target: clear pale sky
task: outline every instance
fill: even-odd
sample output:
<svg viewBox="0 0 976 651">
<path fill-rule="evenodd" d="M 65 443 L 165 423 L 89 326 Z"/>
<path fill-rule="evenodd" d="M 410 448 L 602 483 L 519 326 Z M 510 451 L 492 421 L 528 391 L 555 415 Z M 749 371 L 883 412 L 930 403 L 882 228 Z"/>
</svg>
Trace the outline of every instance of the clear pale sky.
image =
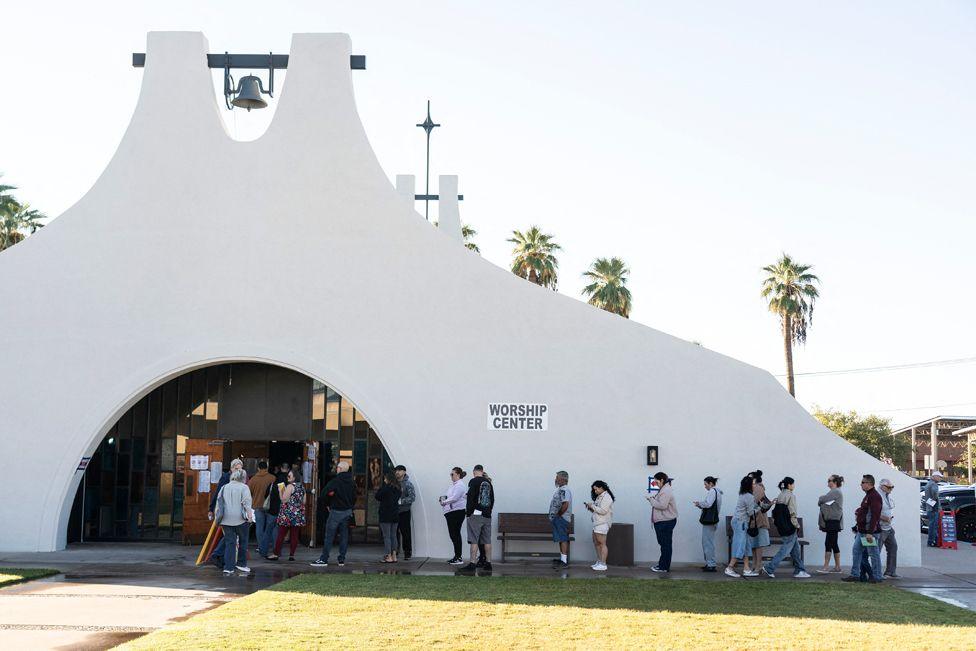
<svg viewBox="0 0 976 651">
<path fill-rule="evenodd" d="M 508 267 L 510 230 L 538 223 L 562 244 L 560 292 L 578 298 L 582 272 L 596 256 L 620 256 L 632 268 L 633 319 L 779 374 L 784 372 L 778 322 L 759 299 L 760 268 L 784 251 L 814 267 L 824 283 L 807 345 L 796 352 L 797 372 L 845 369 L 976 356 L 973 246 L 976 239 L 976 4 L 969 2 L 501 2 L 188 2 L 78 2 L 36 0 L 6 5 L 0 50 L 6 99 L 0 105 L 0 171 L 34 207 L 56 217 L 87 191 L 112 155 L 134 108 L 142 73 L 130 67 L 130 54 L 144 51 L 147 30 L 203 30 L 213 52 L 287 52 L 292 32 L 348 32 L 356 52 L 367 55 L 368 71 L 354 73 L 360 113 L 386 173 L 423 173 L 424 141 L 420 128 L 427 97 L 442 128 L 434 131 L 432 173 L 459 173 L 463 194 L 462 219 L 479 230 L 477 240 L 487 260 Z M 875 412 L 901 425 L 939 414 L 976 414 L 976 363 L 888 372 L 797 378 L 798 399 L 804 404 Z M 223 114 L 234 136 L 252 140 L 268 125 L 271 110 Z M 29 291 L 29 279 L 1 279 L 6 287 Z"/>
</svg>

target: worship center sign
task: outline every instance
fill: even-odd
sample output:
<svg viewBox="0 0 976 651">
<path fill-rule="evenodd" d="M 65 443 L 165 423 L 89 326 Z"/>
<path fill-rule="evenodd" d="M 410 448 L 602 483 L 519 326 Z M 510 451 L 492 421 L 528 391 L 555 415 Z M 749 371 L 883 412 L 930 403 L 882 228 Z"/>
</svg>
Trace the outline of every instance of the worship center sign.
<svg viewBox="0 0 976 651">
<path fill-rule="evenodd" d="M 487 430 L 492 431 L 521 431 L 532 430 L 546 431 L 548 427 L 548 405 L 536 403 L 499 403 L 488 403 Z"/>
</svg>

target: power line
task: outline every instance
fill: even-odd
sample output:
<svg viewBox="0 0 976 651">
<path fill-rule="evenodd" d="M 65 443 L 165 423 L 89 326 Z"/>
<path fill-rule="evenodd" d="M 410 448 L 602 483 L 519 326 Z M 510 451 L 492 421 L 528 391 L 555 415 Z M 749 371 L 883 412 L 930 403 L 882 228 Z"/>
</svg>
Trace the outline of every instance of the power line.
<svg viewBox="0 0 976 651">
<path fill-rule="evenodd" d="M 953 359 L 921 362 L 884 366 L 858 368 L 794 373 L 794 377 L 798 377 L 802 376 L 806 377 L 850 374 L 912 369 L 967 364 L 976 362 L 976 357 L 966 357 Z M 776 374 L 775 377 L 786 377 L 786 374 Z"/>
<path fill-rule="evenodd" d="M 896 412 L 929 409 L 935 409 L 965 406 L 976 405 L 976 402 L 964 402 L 962 403 L 958 403 L 935 405 L 908 407 L 885 409 L 880 409 L 866 410 L 867 413 L 874 412 Z"/>
</svg>

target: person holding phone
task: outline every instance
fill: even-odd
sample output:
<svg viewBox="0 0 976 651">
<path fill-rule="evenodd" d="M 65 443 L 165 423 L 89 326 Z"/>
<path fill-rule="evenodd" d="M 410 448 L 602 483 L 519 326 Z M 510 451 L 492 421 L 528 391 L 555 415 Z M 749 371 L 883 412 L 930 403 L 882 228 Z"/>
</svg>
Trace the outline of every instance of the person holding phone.
<svg viewBox="0 0 976 651">
<path fill-rule="evenodd" d="M 612 512 L 614 500 L 614 496 L 607 483 L 601 480 L 596 480 L 591 486 L 591 501 L 584 502 L 584 506 L 590 511 L 593 525 L 593 530 L 592 534 L 597 560 L 591 567 L 594 571 L 607 571 L 608 546 L 606 542 L 608 533 L 612 525 Z"/>
<path fill-rule="evenodd" d="M 669 573 L 671 564 L 673 532 L 677 521 L 677 508 L 671 484 L 672 480 L 665 472 L 658 472 L 653 477 L 651 484 L 652 489 L 658 489 L 649 494 L 646 499 L 650 502 L 652 509 L 652 523 L 660 549 L 660 558 L 657 564 L 650 569 L 658 573 Z"/>
<path fill-rule="evenodd" d="M 439 503 L 442 507 L 448 530 L 449 536 L 452 542 L 454 554 L 448 563 L 452 565 L 463 565 L 462 550 L 462 537 L 461 532 L 465 517 L 466 499 L 466 487 L 462 479 L 467 475 L 465 471 L 456 465 L 450 472 L 451 483 L 444 495 L 439 497 Z"/>
<path fill-rule="evenodd" d="M 716 572 L 715 547 L 715 537 L 721 509 L 722 493 L 717 487 L 717 477 L 707 476 L 704 480 L 705 495 L 703 499 L 694 501 L 693 505 L 701 510 L 700 521 L 702 528 L 702 546 L 705 565 L 701 569 L 705 572 Z"/>
</svg>

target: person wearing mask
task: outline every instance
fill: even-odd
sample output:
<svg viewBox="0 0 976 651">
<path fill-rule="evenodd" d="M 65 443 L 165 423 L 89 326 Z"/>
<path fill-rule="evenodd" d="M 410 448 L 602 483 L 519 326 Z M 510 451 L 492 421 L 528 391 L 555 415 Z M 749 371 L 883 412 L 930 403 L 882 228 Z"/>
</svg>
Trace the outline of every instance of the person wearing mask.
<svg viewBox="0 0 976 651">
<path fill-rule="evenodd" d="M 326 523 L 321 556 L 310 565 L 316 567 L 327 567 L 332 547 L 338 532 L 339 538 L 339 553 L 337 558 L 338 566 L 344 566 L 348 547 L 349 523 L 356 500 L 356 487 L 350 471 L 349 463 L 341 460 L 337 465 L 337 475 L 327 483 L 323 491 L 326 502 L 330 510 Z"/>
<path fill-rule="evenodd" d="M 735 506 L 731 523 L 733 534 L 729 563 L 724 572 L 726 576 L 737 578 L 741 576 L 735 569 L 738 562 L 742 560 L 744 573 L 749 573 L 749 538 L 747 532 L 750 522 L 757 509 L 753 488 L 754 480 L 750 474 L 741 479 L 737 501 Z"/>
<path fill-rule="evenodd" d="M 383 484 L 375 493 L 374 497 L 379 503 L 379 524 L 383 538 L 385 555 L 382 561 L 384 563 L 397 563 L 397 530 L 399 519 L 399 502 L 402 492 L 398 483 L 395 473 L 385 473 L 383 480 Z"/>
<path fill-rule="evenodd" d="M 806 571 L 802 561 L 798 537 L 799 527 L 796 498 L 793 491 L 795 482 L 793 478 L 786 476 L 778 485 L 780 492 L 774 502 L 774 506 L 772 511 L 773 521 L 782 540 L 780 548 L 769 562 L 762 566 L 762 572 L 771 578 L 775 578 L 774 570 L 787 555 L 791 557 L 794 567 L 794 578 L 802 579 L 811 577 Z"/>
<path fill-rule="evenodd" d="M 853 528 L 856 534 L 853 548 L 851 573 L 841 580 L 848 582 L 855 582 L 860 580 L 862 557 L 867 555 L 871 573 L 868 582 L 877 583 L 883 579 L 880 567 L 880 556 L 877 535 L 880 531 L 880 518 L 882 507 L 882 499 L 875 487 L 875 481 L 873 475 L 863 475 L 861 483 L 861 487 L 865 494 L 859 507 L 855 512 L 856 524 Z"/>
<path fill-rule="evenodd" d="M 218 491 L 214 515 L 216 522 L 221 526 L 224 538 L 227 542 L 223 571 L 223 575 L 232 575 L 235 568 L 246 573 L 250 572 L 245 555 L 241 554 L 239 550 L 246 550 L 253 514 L 250 489 L 245 485 L 246 474 L 241 466 L 231 471 L 228 483 Z"/>
<path fill-rule="evenodd" d="M 838 538 L 843 522 L 843 493 L 839 490 L 845 480 L 842 476 L 835 474 L 829 477 L 827 481 L 828 492 L 818 498 L 819 514 L 818 522 L 820 531 L 825 532 L 825 549 L 824 566 L 816 571 L 821 574 L 841 573 L 840 552 Z M 831 554 L 833 555 L 834 569 L 830 569 Z"/>
<path fill-rule="evenodd" d="M 448 563 L 452 565 L 463 565 L 461 529 L 465 520 L 466 497 L 466 489 L 463 479 L 467 473 L 459 467 L 454 467 L 450 472 L 451 484 L 444 495 L 440 496 L 439 502 L 442 507 L 450 538 L 453 544 L 454 554 Z"/>
<path fill-rule="evenodd" d="M 231 475 L 235 470 L 239 469 L 243 470 L 243 462 L 240 458 L 236 458 L 231 461 L 229 469 L 223 472 L 218 482 L 216 489 L 211 494 L 209 505 L 208 516 L 209 520 L 214 520 L 217 497 L 223 487 L 229 483 Z M 218 567 L 224 567 L 224 562 L 226 538 L 222 537 L 215 546 L 211 554 L 211 562 Z M 247 552 L 246 548 L 237 551 L 237 556 L 243 556 L 245 566 L 247 561 Z"/>
<path fill-rule="evenodd" d="M 569 540 L 569 527 L 572 516 L 572 503 L 573 497 L 572 492 L 568 485 L 568 472 L 562 470 L 557 472 L 554 480 L 555 490 L 551 499 L 548 512 L 549 519 L 551 524 L 553 541 L 558 544 L 559 552 L 559 559 L 553 559 L 553 568 L 568 568 Z"/>
<path fill-rule="evenodd" d="M 594 571 L 607 571 L 608 546 L 606 542 L 608 533 L 612 525 L 612 516 L 614 496 L 607 483 L 601 480 L 596 480 L 591 486 L 591 501 L 583 504 L 591 513 L 593 528 L 592 536 L 597 560 L 591 567 Z"/>
<path fill-rule="evenodd" d="M 893 510 L 894 506 L 891 494 L 894 488 L 893 482 L 885 477 L 879 484 L 882 501 L 882 510 L 880 516 L 880 531 L 878 535 L 879 554 L 882 547 L 886 550 L 886 561 L 883 576 L 888 578 L 895 579 L 901 578 L 897 573 L 897 543 L 892 522 L 894 517 Z"/>
<path fill-rule="evenodd" d="M 645 498 L 651 503 L 652 511 L 652 522 L 660 549 L 660 558 L 657 564 L 652 567 L 652 571 L 660 573 L 666 573 L 670 571 L 673 533 L 677 520 L 677 509 L 671 484 L 672 480 L 665 472 L 658 472 L 653 476 L 652 488 L 657 488 Z"/>
<path fill-rule="evenodd" d="M 763 482 L 763 471 L 757 470 L 750 473 L 754 478 L 753 489 L 754 495 L 757 505 L 757 509 L 753 517 L 755 534 L 750 534 L 749 541 L 752 552 L 752 570 L 742 573 L 745 577 L 759 576 L 759 569 L 761 565 L 764 551 L 770 544 L 768 512 L 774 504 L 768 499 Z"/>
<path fill-rule="evenodd" d="M 286 535 L 288 535 L 290 548 L 289 561 L 295 561 L 294 557 L 299 541 L 301 529 L 306 523 L 305 491 L 300 470 L 296 467 L 288 472 L 286 482 L 277 486 L 281 502 L 281 506 L 277 520 L 279 529 L 273 552 L 266 560 L 274 561 L 279 559 L 282 546 Z"/>
<path fill-rule="evenodd" d="M 705 495 L 703 499 L 695 501 L 694 505 L 701 510 L 700 521 L 702 528 L 702 545 L 704 560 L 703 572 L 716 572 L 715 538 L 721 510 L 722 493 L 717 487 L 718 479 L 712 476 L 706 476 L 704 480 Z"/>
<path fill-rule="evenodd" d="M 250 491 L 255 514 L 255 533 L 258 545 L 259 556 L 267 557 L 267 550 L 270 545 L 268 538 L 273 530 L 275 520 L 269 515 L 271 492 L 275 482 L 275 477 L 268 472 L 268 463 L 262 460 L 258 464 L 258 472 L 248 480 L 247 484 Z"/>
<path fill-rule="evenodd" d="M 411 507 L 416 498 L 415 488 L 408 475 L 405 466 L 399 465 L 394 469 L 401 492 L 398 508 L 398 521 L 397 534 L 402 547 L 404 560 L 410 560 L 412 556 L 411 511 Z"/>
<path fill-rule="evenodd" d="M 485 474 L 483 465 L 479 464 L 473 467 L 473 478 L 469 481 L 466 496 L 467 537 L 470 553 L 470 562 L 458 571 L 466 573 L 473 573 L 478 569 L 480 561 L 476 562 L 479 551 L 479 545 L 484 545 L 485 561 L 480 566 L 483 571 L 492 572 L 491 557 L 491 519 L 495 498 L 493 483 Z"/>
<path fill-rule="evenodd" d="M 938 547 L 939 517 L 940 506 L 939 497 L 939 482 L 943 482 L 944 478 L 941 472 L 937 470 L 932 473 L 930 481 L 926 485 L 924 493 L 924 503 L 928 521 L 928 526 L 927 545 L 930 547 Z"/>
</svg>

